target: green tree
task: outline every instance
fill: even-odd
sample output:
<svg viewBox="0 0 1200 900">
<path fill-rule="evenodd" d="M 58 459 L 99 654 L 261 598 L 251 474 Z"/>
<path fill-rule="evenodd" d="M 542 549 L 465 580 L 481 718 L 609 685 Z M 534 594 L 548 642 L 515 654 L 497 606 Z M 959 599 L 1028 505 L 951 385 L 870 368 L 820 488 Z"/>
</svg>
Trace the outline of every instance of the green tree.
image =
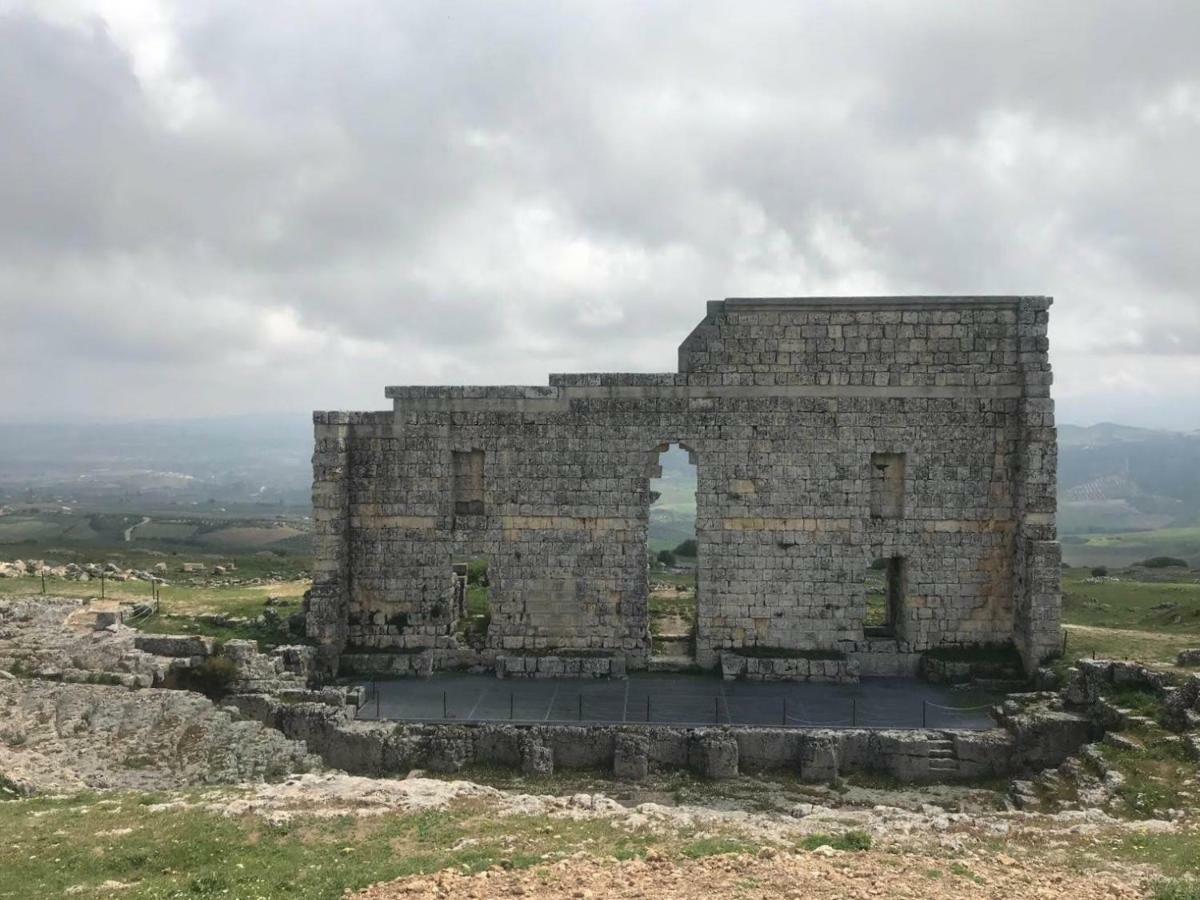
<svg viewBox="0 0 1200 900">
<path fill-rule="evenodd" d="M 680 543 L 673 551 L 677 557 L 692 558 L 696 558 L 698 550 L 698 545 L 696 539 L 687 539 Z"/>
<path fill-rule="evenodd" d="M 670 550 L 666 550 L 664 549 L 657 554 L 657 561 L 666 566 L 674 566 L 676 563 L 676 555 Z"/>
</svg>

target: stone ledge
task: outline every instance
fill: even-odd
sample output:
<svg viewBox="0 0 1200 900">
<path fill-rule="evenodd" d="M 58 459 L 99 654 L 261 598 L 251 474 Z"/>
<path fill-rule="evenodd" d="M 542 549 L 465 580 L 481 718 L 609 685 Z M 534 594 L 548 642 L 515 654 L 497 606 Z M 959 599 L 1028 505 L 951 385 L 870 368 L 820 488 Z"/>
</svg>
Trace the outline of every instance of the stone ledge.
<svg viewBox="0 0 1200 900">
<path fill-rule="evenodd" d="M 407 677 L 430 677 L 433 673 L 434 653 L 428 650 L 412 653 L 344 653 L 339 657 L 339 675 L 382 675 Z"/>
<path fill-rule="evenodd" d="M 859 662 L 851 659 L 815 659 L 785 656 L 776 657 L 746 656 L 725 650 L 721 655 L 720 663 L 723 680 L 818 682 L 837 683 L 857 683 L 859 679 Z"/>
<path fill-rule="evenodd" d="M 577 678 L 624 678 L 626 674 L 626 662 L 623 656 L 601 655 L 544 655 L 540 656 L 524 655 L 500 655 L 496 657 L 495 669 L 497 677 L 550 678 L 556 677 Z"/>
</svg>

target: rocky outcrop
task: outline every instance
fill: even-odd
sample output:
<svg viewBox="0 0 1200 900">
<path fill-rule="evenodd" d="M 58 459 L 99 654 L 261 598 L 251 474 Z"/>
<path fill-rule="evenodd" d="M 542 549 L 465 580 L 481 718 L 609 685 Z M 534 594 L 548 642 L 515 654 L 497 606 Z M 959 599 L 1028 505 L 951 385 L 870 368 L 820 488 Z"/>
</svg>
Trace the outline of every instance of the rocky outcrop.
<svg viewBox="0 0 1200 900">
<path fill-rule="evenodd" d="M 36 789 L 82 788 L 155 789 L 267 779 L 320 768 L 322 762 L 302 744 L 231 709 L 218 707 L 197 693 L 156 689 L 130 690 L 124 687 L 59 683 L 30 679 L 0 680 L 0 772 L 13 781 Z"/>
</svg>

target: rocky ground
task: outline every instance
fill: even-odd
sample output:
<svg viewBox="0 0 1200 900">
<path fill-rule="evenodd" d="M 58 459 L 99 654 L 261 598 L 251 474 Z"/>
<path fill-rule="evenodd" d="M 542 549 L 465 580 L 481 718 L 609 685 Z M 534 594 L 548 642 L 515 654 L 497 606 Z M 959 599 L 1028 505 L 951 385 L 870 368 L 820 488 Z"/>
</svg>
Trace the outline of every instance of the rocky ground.
<svg viewBox="0 0 1200 900">
<path fill-rule="evenodd" d="M 738 854 L 692 860 L 670 860 L 659 857 L 622 861 L 593 859 L 583 855 L 547 866 L 517 871 L 491 870 L 471 875 L 450 871 L 376 885 L 351 896 L 364 900 L 392 900 L 412 898 L 627 898 L 635 900 L 706 900 L 714 896 L 757 898 L 908 898 L 1052 898 L 1068 896 L 1081 900 L 1146 897 L 1138 877 L 1114 873 L 1084 874 L 1047 870 L 1043 865 L 1025 863 L 1004 854 L 998 856 L 970 855 L 948 867 L 945 859 L 916 853 L 904 855 L 846 852 L 827 847 L 804 853 L 783 853 L 766 848 L 756 855 Z"/>
<path fill-rule="evenodd" d="M 150 790 L 180 788 L 193 785 L 243 782 L 320 768 L 320 760 L 309 754 L 305 746 L 253 721 L 239 721 L 234 713 L 218 708 L 205 697 L 191 692 L 157 689 L 130 691 L 123 687 L 16 680 L 0 680 L 0 773 L 23 794 L 85 789 Z"/>
<path fill-rule="evenodd" d="M 1007 784 L 908 786 L 866 781 L 811 786 L 785 775 L 712 783 L 674 772 L 635 786 L 577 772 L 538 777 L 482 772 L 450 779 L 415 773 L 400 779 L 361 778 L 326 769 L 303 745 L 192 692 L 143 686 L 161 675 L 164 657 L 136 649 L 129 628 L 102 624 L 107 608 L 54 598 L 0 599 L 0 794 L 34 797 L 0 805 L 7 842 L 0 842 L 0 898 L 70 896 L 339 896 L 344 888 L 361 889 L 356 897 L 592 897 L 691 898 L 720 893 L 735 897 L 1160 897 L 1173 899 L 1200 896 L 1189 881 L 1165 894 L 1155 885 L 1164 872 L 1195 871 L 1200 835 L 1190 803 L 1198 787 L 1188 737 L 1166 732 L 1150 719 L 1111 707 L 1110 716 L 1124 728 L 1066 765 L 1006 791 Z M 1172 702 L 1185 719 L 1200 687 L 1188 682 Z M 1099 685 L 1102 663 L 1081 670 Z M 101 799 L 69 797 L 82 790 L 102 790 Z M 59 864 L 74 843 L 81 858 Z M 1146 699 L 1124 687 L 1126 703 Z"/>
</svg>

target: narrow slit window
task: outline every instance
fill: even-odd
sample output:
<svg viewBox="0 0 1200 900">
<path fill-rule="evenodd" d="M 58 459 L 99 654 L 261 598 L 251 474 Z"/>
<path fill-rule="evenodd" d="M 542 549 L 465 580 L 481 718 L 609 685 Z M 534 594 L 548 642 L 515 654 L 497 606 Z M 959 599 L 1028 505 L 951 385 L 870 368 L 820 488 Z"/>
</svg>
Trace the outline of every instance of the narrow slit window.
<svg viewBox="0 0 1200 900">
<path fill-rule="evenodd" d="M 455 515 L 484 515 L 484 451 L 477 449 L 467 451 L 453 451 L 453 475 L 454 509 Z"/>
<path fill-rule="evenodd" d="M 905 453 L 872 453 L 871 458 L 871 486 L 870 497 L 872 518 L 903 518 L 905 503 Z"/>
</svg>

